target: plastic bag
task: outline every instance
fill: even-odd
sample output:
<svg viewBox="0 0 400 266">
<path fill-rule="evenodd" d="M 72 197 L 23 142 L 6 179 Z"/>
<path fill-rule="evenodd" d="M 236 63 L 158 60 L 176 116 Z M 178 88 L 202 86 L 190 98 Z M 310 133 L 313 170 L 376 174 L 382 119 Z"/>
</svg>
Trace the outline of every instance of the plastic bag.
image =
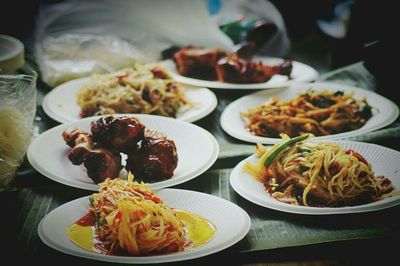
<svg viewBox="0 0 400 266">
<path fill-rule="evenodd" d="M 131 66 L 137 63 L 144 63 L 150 61 L 150 57 L 147 57 L 126 41 L 114 36 L 106 36 L 83 34 L 64 34 L 57 37 L 48 37 L 44 39 L 36 54 L 39 59 L 39 64 L 42 75 L 42 79 L 51 86 L 55 86 L 69 80 L 89 75 L 92 73 L 103 73 L 112 72 L 122 68 Z"/>
<path fill-rule="evenodd" d="M 100 73 L 109 72 L 138 63 L 156 62 L 160 60 L 162 51 L 173 46 L 181 46 L 192 45 L 213 48 L 217 47 L 229 50 L 234 50 L 234 43 L 220 28 L 216 20 L 237 14 L 259 18 L 263 18 L 276 24 L 279 30 L 262 50 L 266 49 L 269 54 L 280 56 L 288 50 L 288 43 L 282 18 L 274 6 L 267 1 L 245 1 L 235 0 L 223 2 L 219 13 L 211 15 L 209 11 L 210 1 L 200 0 L 171 0 L 167 1 L 149 0 L 73 0 L 46 6 L 41 9 L 37 22 L 37 27 L 35 35 L 35 55 L 40 68 L 43 80 L 52 87 L 68 80 L 89 75 L 95 72 Z"/>
<path fill-rule="evenodd" d="M 241 1 L 239 0 L 211 0 L 209 2 L 218 7 L 213 11 L 214 15 L 214 18 L 219 26 L 233 21 L 242 20 L 261 20 L 276 26 L 276 31 L 262 46 L 257 53 L 260 55 L 267 55 L 271 56 L 282 57 L 288 54 L 290 49 L 290 43 L 283 18 L 278 10 L 271 2 L 264 0 Z"/>
<path fill-rule="evenodd" d="M 33 122 L 36 111 L 36 82 L 37 76 L 34 71 L 27 69 L 33 75 L 0 75 L 0 191 L 7 188 L 15 176 L 18 168 L 21 164 L 23 160 L 32 137 Z"/>
<path fill-rule="evenodd" d="M 160 61 L 162 51 L 172 46 L 181 46 L 189 44 L 210 47 L 219 47 L 230 49 L 234 46 L 232 41 L 221 32 L 208 13 L 206 5 L 202 0 L 190 1 L 178 0 L 164 1 L 142 0 L 99 0 L 95 1 L 85 0 L 79 0 L 52 5 L 42 9 L 37 24 L 35 48 L 35 55 L 41 71 L 43 80 L 51 86 L 53 86 L 70 79 L 86 76 L 94 72 L 110 72 L 131 65 L 135 62 L 142 63 Z"/>
</svg>

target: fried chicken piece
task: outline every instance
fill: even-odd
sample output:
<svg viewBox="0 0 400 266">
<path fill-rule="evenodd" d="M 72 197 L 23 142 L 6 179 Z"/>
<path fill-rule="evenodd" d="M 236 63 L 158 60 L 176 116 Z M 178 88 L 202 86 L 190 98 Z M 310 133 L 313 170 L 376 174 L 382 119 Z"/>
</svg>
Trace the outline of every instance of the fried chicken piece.
<svg viewBox="0 0 400 266">
<path fill-rule="evenodd" d="M 197 48 L 190 46 L 188 46 L 181 49 L 173 55 L 173 59 L 176 64 L 179 73 L 184 76 L 208 80 L 216 80 L 217 78 L 216 66 L 218 61 L 219 60 L 224 57 L 227 56 L 227 52 L 221 49 L 217 49 Z"/>
<path fill-rule="evenodd" d="M 69 160 L 75 165 L 81 165 L 84 161 L 84 157 L 93 150 L 94 143 L 93 142 L 92 135 L 88 132 L 82 130 L 76 129 L 69 130 L 65 130 L 62 135 L 64 140 L 65 140 L 66 144 L 72 148 L 68 156 Z"/>
<path fill-rule="evenodd" d="M 271 79 L 273 75 L 279 74 L 286 75 L 290 75 L 292 69 L 292 65 L 291 61 L 284 61 L 282 64 L 274 66 L 268 66 L 260 62 L 247 61 L 240 58 L 236 55 L 232 55 L 220 59 L 217 64 L 216 69 L 218 80 L 222 82 L 237 83 L 259 83 L 266 82 Z"/>
<path fill-rule="evenodd" d="M 83 164 L 87 170 L 87 174 L 96 184 L 105 181 L 107 178 L 114 179 L 118 177 L 120 172 L 123 167 L 121 163 L 121 157 L 120 153 L 115 151 L 100 147 L 96 147 L 95 149 L 90 152 L 85 156 Z"/>
<path fill-rule="evenodd" d="M 161 133 L 155 131 L 147 130 L 146 129 L 144 138 L 142 141 L 139 149 L 128 154 L 126 169 L 133 172 L 137 178 L 147 182 L 162 181 L 171 178 L 175 169 L 176 169 L 178 161 L 178 157 L 174 141 L 167 139 L 167 137 Z"/>
<path fill-rule="evenodd" d="M 254 44 L 249 43 L 245 43 L 238 47 L 236 53 L 231 53 L 217 48 L 213 49 L 203 48 L 198 48 L 190 46 L 184 47 L 174 54 L 173 59 L 177 67 L 178 71 L 181 75 L 196 78 L 207 80 L 218 80 L 222 82 L 239 83 L 260 83 L 268 81 L 274 75 L 278 74 L 290 76 L 292 69 L 292 61 L 286 60 L 281 64 L 273 66 L 269 66 L 259 62 L 249 61 L 255 52 Z"/>
<path fill-rule="evenodd" d="M 75 165 L 79 165 L 83 163 L 87 171 L 87 175 L 96 183 L 101 182 L 108 178 L 114 179 L 119 176 L 119 171 L 123 168 L 121 162 L 121 157 L 120 153 L 113 150 L 105 148 L 98 144 L 94 143 L 92 134 L 82 130 L 74 129 L 72 130 L 65 130 L 62 135 L 67 145 L 71 147 L 70 153 L 68 155 L 69 160 Z"/>
<path fill-rule="evenodd" d="M 137 119 L 132 117 L 120 117 L 106 116 L 108 117 L 103 117 L 91 123 L 91 131 L 93 135 L 93 140 L 102 144 L 103 146 L 111 148 L 121 152 L 133 151 L 136 147 L 138 142 L 143 139 L 145 126 Z"/>
</svg>

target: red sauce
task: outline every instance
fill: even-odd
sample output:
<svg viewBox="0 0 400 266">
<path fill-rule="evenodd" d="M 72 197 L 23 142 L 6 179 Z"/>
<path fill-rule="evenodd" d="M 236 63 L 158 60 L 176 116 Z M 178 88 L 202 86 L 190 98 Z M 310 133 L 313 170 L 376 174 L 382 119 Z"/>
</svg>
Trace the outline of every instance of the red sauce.
<svg viewBox="0 0 400 266">
<path fill-rule="evenodd" d="M 95 224 L 95 216 L 93 212 L 90 212 L 88 213 L 80 218 L 80 219 L 75 222 L 77 224 L 83 226 L 94 226 Z"/>
</svg>

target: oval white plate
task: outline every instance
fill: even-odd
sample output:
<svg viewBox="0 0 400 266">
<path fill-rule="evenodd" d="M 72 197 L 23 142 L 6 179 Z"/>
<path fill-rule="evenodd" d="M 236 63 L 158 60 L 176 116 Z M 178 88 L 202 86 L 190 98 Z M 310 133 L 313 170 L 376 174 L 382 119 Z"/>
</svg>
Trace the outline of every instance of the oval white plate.
<svg viewBox="0 0 400 266">
<path fill-rule="evenodd" d="M 189 85 L 203 87 L 219 89 L 263 89 L 281 87 L 286 86 L 292 82 L 306 82 L 314 80 L 319 76 L 318 72 L 313 68 L 308 65 L 295 61 L 292 62 L 293 66 L 291 77 L 293 79 L 289 80 L 286 76 L 280 75 L 274 75 L 271 79 L 266 82 L 262 83 L 240 84 L 228 83 L 216 81 L 212 81 L 204 80 L 193 78 L 186 77 L 181 75 L 177 72 L 175 63 L 171 60 L 166 60 L 159 63 L 167 68 L 170 72 L 173 78 L 178 82 Z M 261 61 L 268 65 L 276 65 L 283 61 L 279 58 L 267 57 L 255 57 L 253 61 Z"/>
<path fill-rule="evenodd" d="M 295 98 L 299 93 L 308 89 L 312 89 L 317 91 L 325 89 L 333 91 L 341 90 L 347 93 L 354 92 L 354 97 L 358 99 L 366 97 L 368 103 L 373 107 L 372 111 L 373 115 L 364 126 L 356 130 L 327 136 L 315 137 L 319 140 L 336 139 L 340 139 L 357 136 L 386 126 L 395 121 L 399 114 L 399 108 L 391 101 L 376 93 L 367 90 L 340 84 L 326 83 L 319 82 L 317 83 L 304 83 L 294 84 L 286 88 L 260 91 L 240 98 L 231 103 L 226 107 L 221 115 L 220 124 L 224 131 L 233 137 L 245 141 L 255 143 L 262 143 L 267 144 L 278 143 L 282 140 L 279 138 L 272 138 L 257 136 L 253 135 L 246 127 L 244 122 L 240 115 L 241 112 L 245 112 L 267 101 L 274 96 L 283 99 L 290 99 Z"/>
<path fill-rule="evenodd" d="M 258 181 L 253 177 L 243 170 L 244 163 L 248 161 L 253 163 L 257 161 L 257 155 L 252 155 L 239 163 L 232 171 L 230 177 L 230 183 L 234 190 L 240 195 L 250 201 L 261 206 L 284 212 L 301 214 L 316 215 L 341 214 L 352 213 L 357 213 L 374 211 L 391 207 L 400 204 L 400 195 L 394 196 L 375 202 L 363 205 L 348 207 L 340 207 L 336 208 L 328 207 L 325 208 L 300 206 L 292 205 L 278 201 L 269 195 L 265 190 L 263 184 Z M 352 149 L 358 152 L 371 163 L 374 172 L 376 176 L 382 175 L 390 179 L 395 187 L 396 191 L 400 190 L 400 163 L 399 165 L 400 152 L 377 145 L 358 142 L 342 141 L 337 142 L 344 148 Z"/>
<path fill-rule="evenodd" d="M 176 253 L 164 255 L 140 257 L 116 256 L 112 256 L 90 252 L 79 247 L 72 243 L 66 233 L 66 229 L 82 216 L 86 214 L 89 203 L 88 197 L 83 197 L 65 204 L 50 212 L 40 223 L 38 229 L 39 236 L 45 244 L 59 251 L 72 255 L 96 260 L 123 263 L 158 263 L 188 260 L 208 255 L 220 251 L 233 245 L 242 239 L 249 231 L 251 223 L 250 218 L 246 212 L 238 206 L 226 200 L 208 194 L 186 190 L 172 189 L 164 189 L 156 192 L 166 203 L 170 207 L 189 211 L 201 215 L 209 220 L 216 228 L 216 234 L 209 242 L 202 246 L 192 250 Z"/>
<path fill-rule="evenodd" d="M 56 87 L 44 97 L 42 106 L 45 113 L 50 117 L 56 121 L 63 123 L 75 121 L 79 119 L 80 108 L 77 103 L 76 96 L 82 85 L 90 81 L 90 77 L 68 81 Z M 177 119 L 189 122 L 193 122 L 206 116 L 216 108 L 217 104 L 217 98 L 213 92 L 206 88 L 185 87 L 183 88 L 185 89 L 187 98 L 196 104 L 196 106 L 185 111 L 177 114 Z"/>
<path fill-rule="evenodd" d="M 170 118 L 158 116 L 146 115 L 126 115 L 138 118 L 146 127 L 159 131 L 167 135 L 167 137 L 175 141 L 178 155 L 178 164 L 173 176 L 168 180 L 152 183 L 149 185 L 151 189 L 158 189 L 179 184 L 189 180 L 198 176 L 208 169 L 217 159 L 219 151 L 219 146 L 215 138 L 207 131 L 196 125 Z M 32 142 L 28 149 L 27 156 L 29 161 L 34 168 L 42 174 L 53 180 L 71 186 L 96 191 L 98 190 L 98 186 L 86 175 L 86 169 L 82 166 L 76 166 L 71 163 L 67 157 L 70 149 L 65 143 L 62 137 L 62 133 L 65 129 L 74 128 L 85 130 L 90 132 L 90 122 L 100 117 L 90 117 L 66 124 L 62 124 L 43 133 Z"/>
</svg>

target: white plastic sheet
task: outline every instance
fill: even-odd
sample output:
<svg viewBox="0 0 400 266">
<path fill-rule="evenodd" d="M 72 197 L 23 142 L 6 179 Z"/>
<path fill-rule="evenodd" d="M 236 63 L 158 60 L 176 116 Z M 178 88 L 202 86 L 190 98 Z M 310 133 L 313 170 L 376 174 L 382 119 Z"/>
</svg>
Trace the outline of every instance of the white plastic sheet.
<svg viewBox="0 0 400 266">
<path fill-rule="evenodd" d="M 279 32 L 275 37 L 277 41 L 271 40 L 272 44 L 280 49 L 287 50 L 287 40 L 280 39 L 280 33 L 284 31 L 284 26 L 279 13 L 268 1 L 222 1 L 221 13 L 213 16 L 208 12 L 207 1 L 198 0 L 74 0 L 43 7 L 38 18 L 37 25 L 35 47 L 35 55 L 40 68 L 43 80 L 51 86 L 55 86 L 68 80 L 89 75 L 94 72 L 101 73 L 109 72 L 138 63 L 154 62 L 160 60 L 162 51 L 173 46 L 193 45 L 207 47 L 217 47 L 232 50 L 234 46 L 232 40 L 221 31 L 215 17 L 231 12 L 242 13 L 251 13 L 260 18 L 270 18 L 272 22 L 278 24 Z M 265 47 L 270 51 L 271 47 Z"/>
</svg>

